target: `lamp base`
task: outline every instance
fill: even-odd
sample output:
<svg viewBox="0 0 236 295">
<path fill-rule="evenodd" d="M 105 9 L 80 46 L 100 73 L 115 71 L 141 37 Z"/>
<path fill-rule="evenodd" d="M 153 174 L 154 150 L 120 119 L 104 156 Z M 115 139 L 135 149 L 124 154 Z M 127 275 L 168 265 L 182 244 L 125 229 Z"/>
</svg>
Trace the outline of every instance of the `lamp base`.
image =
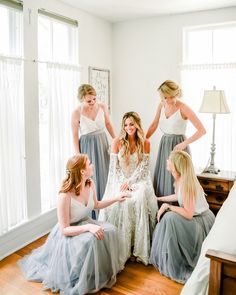
<svg viewBox="0 0 236 295">
<path fill-rule="evenodd" d="M 220 169 L 217 168 L 213 165 L 211 165 L 207 167 L 201 172 L 204 173 L 218 174 L 219 171 L 220 173 Z"/>
</svg>

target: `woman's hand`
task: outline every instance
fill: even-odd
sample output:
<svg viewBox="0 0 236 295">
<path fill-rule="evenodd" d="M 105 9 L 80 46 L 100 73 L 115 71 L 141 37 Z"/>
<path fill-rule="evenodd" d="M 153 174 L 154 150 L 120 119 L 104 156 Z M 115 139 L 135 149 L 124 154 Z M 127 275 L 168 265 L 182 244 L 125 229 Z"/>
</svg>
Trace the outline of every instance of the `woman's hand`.
<svg viewBox="0 0 236 295">
<path fill-rule="evenodd" d="M 180 151 L 184 150 L 187 146 L 188 145 L 184 142 L 182 142 L 178 144 L 174 147 L 174 149 L 172 150 L 176 151 Z"/>
<path fill-rule="evenodd" d="M 166 203 L 163 203 L 158 211 L 157 216 L 157 221 L 160 222 L 160 219 L 161 217 L 165 212 L 166 211 L 170 209 L 170 205 Z"/>
<path fill-rule="evenodd" d="M 123 183 L 120 187 L 120 191 L 123 192 L 127 190 L 129 190 L 129 186 L 128 182 Z"/>
<path fill-rule="evenodd" d="M 116 197 L 116 199 L 118 202 L 122 202 L 128 197 L 129 197 L 127 192 L 125 192 L 121 194 Z"/>
<path fill-rule="evenodd" d="M 98 225 L 94 224 L 89 224 L 88 230 L 99 240 L 103 240 L 104 238 L 104 231 L 102 227 Z"/>
</svg>

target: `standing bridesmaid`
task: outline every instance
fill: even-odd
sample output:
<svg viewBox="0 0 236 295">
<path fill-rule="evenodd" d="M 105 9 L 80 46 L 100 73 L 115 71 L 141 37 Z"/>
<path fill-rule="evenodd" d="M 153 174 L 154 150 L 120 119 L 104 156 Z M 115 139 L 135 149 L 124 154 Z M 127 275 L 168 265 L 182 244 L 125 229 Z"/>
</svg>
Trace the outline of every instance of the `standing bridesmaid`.
<svg viewBox="0 0 236 295">
<path fill-rule="evenodd" d="M 83 84 L 78 88 L 78 97 L 81 103 L 73 112 L 71 121 L 73 140 L 74 147 L 76 154 L 80 153 L 87 154 L 91 162 L 94 166 L 94 170 L 95 172 L 93 178 L 96 185 L 96 191 L 98 200 L 102 199 L 105 189 L 107 180 L 109 165 L 109 147 L 105 129 L 106 128 L 112 138 L 115 138 L 115 132 L 110 120 L 107 106 L 103 103 L 97 101 L 95 89 L 91 85 Z"/>
<path fill-rule="evenodd" d="M 161 97 L 161 101 L 158 105 L 155 117 L 148 130 L 146 138 L 149 138 L 156 130 L 158 125 L 163 133 L 160 144 L 156 164 L 154 175 L 154 186 L 155 192 L 158 197 L 163 196 L 174 194 L 174 188 L 173 184 L 174 180 L 170 172 L 166 170 L 166 162 L 172 150 L 176 151 L 180 150 L 184 150 L 190 153 L 189 144 L 197 140 L 206 133 L 206 131 L 202 123 L 192 109 L 180 100 L 181 94 L 181 89 L 176 83 L 170 80 L 167 80 L 161 84 L 158 89 Z M 197 131 L 187 139 L 185 135 L 187 123 L 189 119 Z"/>
</svg>

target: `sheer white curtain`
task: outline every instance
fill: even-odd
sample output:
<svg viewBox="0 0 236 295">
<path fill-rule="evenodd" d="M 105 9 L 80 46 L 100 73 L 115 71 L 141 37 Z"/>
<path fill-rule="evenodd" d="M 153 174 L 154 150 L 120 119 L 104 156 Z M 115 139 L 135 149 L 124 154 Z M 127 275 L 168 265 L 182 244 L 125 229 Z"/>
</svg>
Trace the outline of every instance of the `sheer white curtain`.
<svg viewBox="0 0 236 295">
<path fill-rule="evenodd" d="M 71 114 L 76 105 L 76 96 L 80 78 L 80 71 L 78 67 L 66 65 L 50 63 L 40 65 L 41 68 L 39 77 L 40 83 L 40 152 L 41 178 L 42 212 L 54 207 L 55 207 L 59 188 L 62 180 L 65 176 L 65 168 L 68 158 L 73 155 L 72 139 L 70 121 L 71 123 Z"/>
<path fill-rule="evenodd" d="M 8 230 L 15 225 L 18 224 L 26 219 L 26 197 L 25 176 L 24 143 L 24 111 L 23 88 L 23 67 L 22 60 L 3 57 L 0 56 L 0 96 L 1 100 L 0 105 L 0 152 L 1 158 L 0 181 L 0 235 Z"/>
<path fill-rule="evenodd" d="M 202 101 L 204 90 L 211 89 L 216 85 L 216 89 L 221 89 L 225 91 L 226 98 L 231 112 L 230 114 L 222 114 L 216 115 L 215 141 L 216 145 L 215 162 L 215 166 L 223 170 L 236 171 L 236 135 L 236 93 L 235 89 L 236 73 L 236 64 L 221 64 L 217 65 L 203 65 L 183 66 L 181 71 L 182 87 L 184 90 L 184 100 L 199 116 L 207 130 L 207 134 L 199 140 L 191 144 L 191 148 L 193 160 L 195 166 L 205 168 L 210 157 L 210 150 L 212 139 L 212 133 L 213 127 L 212 114 L 202 114 L 198 112 Z M 194 132 L 194 128 L 189 123 L 187 134 L 189 135 Z"/>
</svg>

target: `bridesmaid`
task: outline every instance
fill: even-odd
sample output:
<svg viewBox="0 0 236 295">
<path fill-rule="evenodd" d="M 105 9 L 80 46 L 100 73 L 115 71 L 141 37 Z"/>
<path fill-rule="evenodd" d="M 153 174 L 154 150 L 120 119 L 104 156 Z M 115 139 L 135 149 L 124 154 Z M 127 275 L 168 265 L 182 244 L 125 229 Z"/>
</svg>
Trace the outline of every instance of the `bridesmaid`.
<svg viewBox="0 0 236 295">
<path fill-rule="evenodd" d="M 76 154 L 81 153 L 87 154 L 89 158 L 94 166 L 94 170 L 95 172 L 93 178 L 96 185 L 97 198 L 101 201 L 105 190 L 107 180 L 109 165 L 109 147 L 105 129 L 105 127 L 113 139 L 115 136 L 115 132 L 109 117 L 107 106 L 103 103 L 97 101 L 95 89 L 91 85 L 83 84 L 78 88 L 78 99 L 82 102 L 73 112 L 71 121 L 73 140 L 74 147 Z"/>
<path fill-rule="evenodd" d="M 119 257 L 119 236 L 116 229 L 113 225 L 92 220 L 89 216 L 93 208 L 102 209 L 116 202 L 120 202 L 125 201 L 124 193 L 115 196 L 111 199 L 101 201 L 97 201 L 95 187 L 91 177 L 93 174 L 93 168 L 87 156 L 83 154 L 78 154 L 67 161 L 67 176 L 63 182 L 59 193 L 57 210 L 58 222 L 52 230 L 47 240 L 44 245 L 35 250 L 29 255 L 24 257 L 19 263 L 21 268 L 28 280 L 43 283 L 45 289 L 49 289 L 53 292 L 60 292 L 61 295 L 71 295 L 93 293 L 104 287 L 111 287 L 116 281 L 116 275 L 123 267 Z"/>
<path fill-rule="evenodd" d="M 189 144 L 197 140 L 207 132 L 197 116 L 192 109 L 188 106 L 180 99 L 181 95 L 181 89 L 176 83 L 170 80 L 167 80 L 161 84 L 158 89 L 161 97 L 161 101 L 158 106 L 155 117 L 148 130 L 146 137 L 149 138 L 154 133 L 158 125 L 163 133 L 160 144 L 156 164 L 154 175 L 154 186 L 155 192 L 158 197 L 173 194 L 174 190 L 173 184 L 174 180 L 170 172 L 166 170 L 166 162 L 172 150 L 184 150 L 190 153 Z M 189 120 L 196 129 L 194 134 L 187 138 L 185 135 L 187 123 Z"/>
<path fill-rule="evenodd" d="M 154 231 L 150 258 L 150 262 L 158 269 L 160 273 L 180 283 L 185 283 L 191 274 L 198 260 L 200 254 L 202 243 L 213 225 L 215 218 L 214 214 L 210 211 L 209 206 L 206 200 L 204 192 L 195 174 L 191 158 L 188 153 L 181 151 L 172 151 L 167 162 L 167 168 L 172 174 L 175 180 L 175 194 L 164 197 L 159 197 L 157 200 L 167 202 L 178 201 L 179 206 L 170 205 L 169 203 L 163 203 L 158 212 L 157 217 L 158 223 Z"/>
</svg>

